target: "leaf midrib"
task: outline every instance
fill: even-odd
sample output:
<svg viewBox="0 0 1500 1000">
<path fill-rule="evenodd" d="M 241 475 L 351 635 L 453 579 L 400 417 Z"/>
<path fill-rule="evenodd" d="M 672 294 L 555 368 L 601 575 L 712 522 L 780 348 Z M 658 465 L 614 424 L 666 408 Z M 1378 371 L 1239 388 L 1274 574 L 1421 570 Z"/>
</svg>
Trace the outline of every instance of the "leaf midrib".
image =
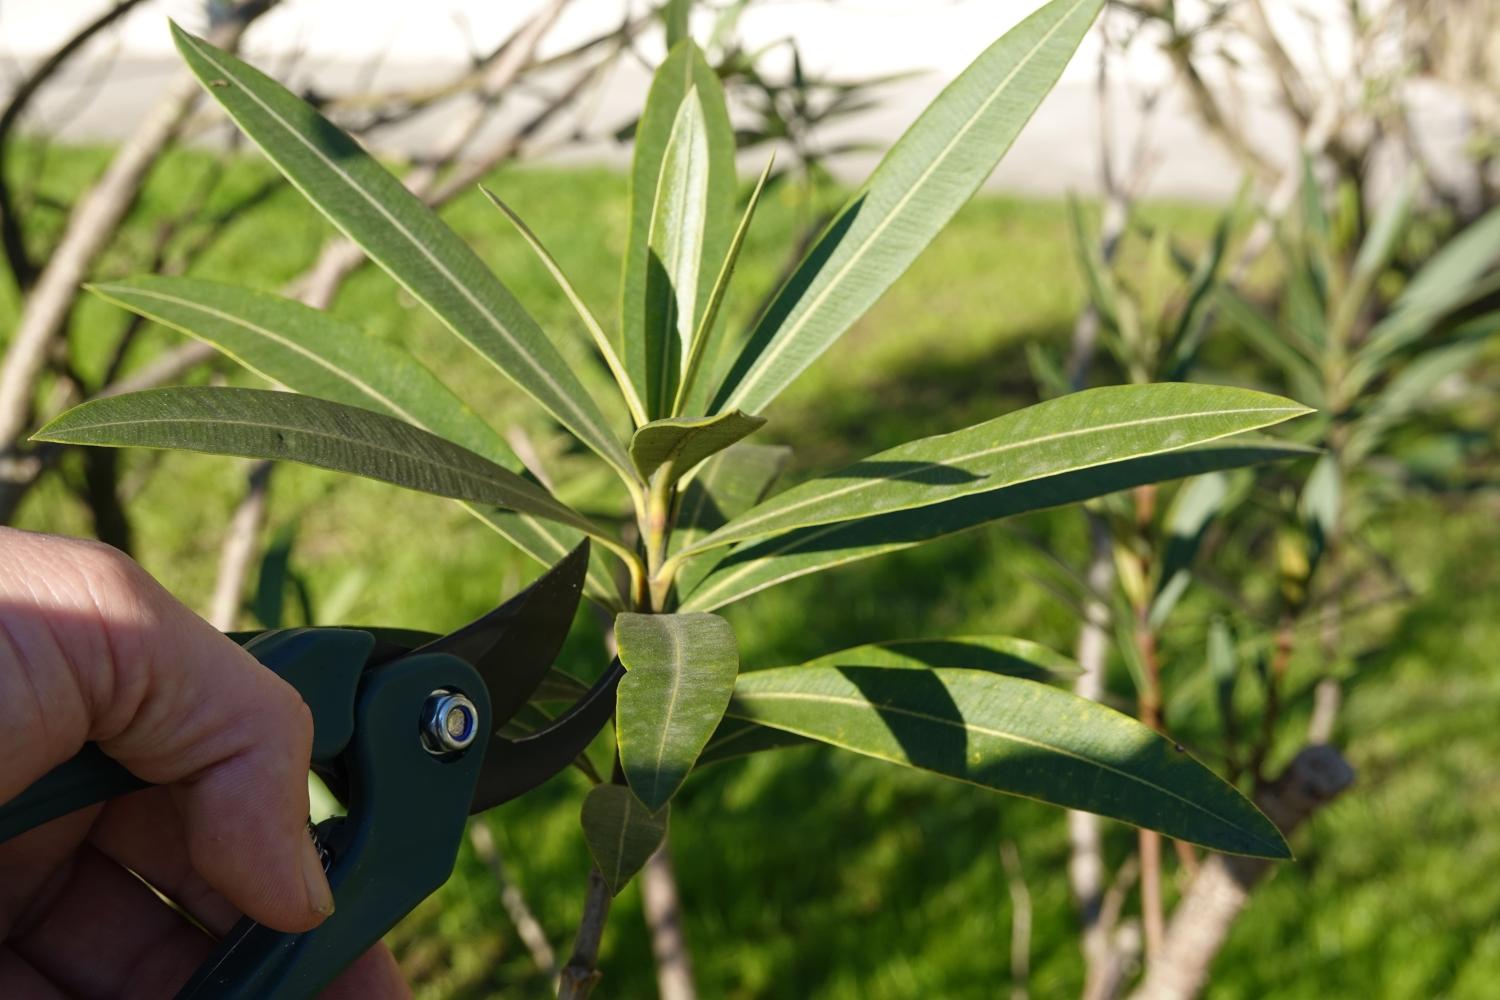
<svg viewBox="0 0 1500 1000">
<path fill-rule="evenodd" d="M 878 714 L 888 712 L 1009 741 L 1058 754 L 1100 769 L 1175 799 L 1251 839 L 1260 840 L 1237 824 L 1189 798 L 1123 770 L 1049 743 L 967 722 L 957 723 L 950 719 L 891 704 L 877 704 L 867 700 L 845 696 L 782 691 L 764 692 L 736 692 L 735 699 L 797 701 L 838 704 L 867 709 Z M 841 748 L 898 764 L 913 766 L 911 761 L 882 754 L 875 754 L 840 741 L 755 718 L 739 715 L 743 719 L 835 745 Z M 1015 677 L 1016 683 L 1031 683 Z M 972 784 L 980 784 L 969 779 L 958 777 Z"/>
<path fill-rule="evenodd" d="M 804 309 L 792 325 L 783 329 L 756 363 L 751 375 L 733 392 L 722 408 L 727 410 L 739 406 L 750 391 L 766 378 L 771 367 L 810 319 L 896 218 L 904 212 L 908 204 L 926 184 L 930 177 L 950 156 L 960 141 L 988 111 L 1020 72 L 1051 39 L 1087 0 L 1077 0 L 1074 4 L 1016 64 L 1000 83 L 991 92 L 917 179 L 902 195 L 891 211 L 880 221 L 861 245 Z"/>
<path fill-rule="evenodd" d="M 417 417 L 362 379 L 345 369 L 333 364 L 297 342 L 258 324 L 211 306 L 165 293 L 132 287 L 126 288 L 100 286 L 101 293 L 118 300 L 129 295 L 152 299 L 202 313 L 260 335 L 273 342 L 298 354 L 358 389 L 362 393 L 384 406 L 401 419 L 430 433 L 435 433 Z M 164 317 L 151 317 L 196 339 L 208 341 L 238 364 L 271 381 L 280 381 L 231 349 Z"/>
<path fill-rule="evenodd" d="M 982 449 L 937 461 L 928 462 L 906 471 L 877 479 L 857 480 L 845 487 L 833 491 L 814 494 L 803 500 L 777 507 L 756 517 L 748 517 L 737 523 L 728 523 L 682 552 L 684 557 L 733 540 L 751 537 L 758 532 L 745 533 L 746 529 L 812 505 L 821 505 L 862 490 L 877 489 L 890 482 L 907 479 L 933 470 L 1018 449 L 1034 447 L 1069 438 L 1176 421 L 1187 421 L 1209 416 L 1261 413 L 1268 414 L 1285 413 L 1293 415 L 1308 412 L 1303 407 L 1250 407 L 1209 410 L 1124 421 L 1062 431 Z M 1012 480 L 993 486 L 978 486 L 968 494 L 954 493 L 953 498 L 1001 489 L 1038 479 L 1113 463 L 1123 459 L 1115 458 Z M 1132 452 L 1127 458 L 1133 458 L 1179 450 L 1175 447 L 1145 452 Z M 890 513 L 931 504 L 917 503 L 885 509 L 879 513 Z M 1234 430 L 1201 439 L 1197 444 L 1244 432 Z M 877 454 L 866 461 L 881 458 Z"/>
<path fill-rule="evenodd" d="M 239 89 L 288 134 L 294 138 L 390 223 L 463 297 L 511 347 L 530 369 L 546 383 L 556 397 L 583 426 L 592 428 L 607 452 L 619 451 L 616 441 L 606 428 L 597 426 L 578 406 L 576 400 L 559 386 L 553 377 L 520 343 L 509 329 L 454 274 L 383 205 L 315 145 L 310 142 L 273 108 L 241 82 Z M 238 79 L 237 74 L 219 62 L 194 37 L 183 34 L 201 58 L 232 79 Z M 401 277 L 398 269 L 391 269 L 392 275 L 413 294 L 425 302 L 426 298 Z M 321 200 L 288 175 L 288 180 L 316 205 Z M 625 456 L 608 454 L 609 461 L 623 469 L 629 464 L 621 461 Z M 504 368 L 482 350 L 481 355 L 504 374 Z"/>
<path fill-rule="evenodd" d="M 544 494 L 532 494 L 516 487 L 455 465 L 402 451 L 364 439 L 356 439 L 305 427 L 261 422 L 241 418 L 160 416 L 135 418 L 124 420 L 90 422 L 85 429 L 91 431 L 122 427 L 137 427 L 144 424 L 181 424 L 185 425 L 238 426 L 278 432 L 290 431 L 318 439 L 347 444 L 352 443 L 370 450 L 442 469 L 456 475 L 490 485 L 513 496 L 533 500 L 568 518 L 571 525 L 590 533 L 594 531 L 573 512 Z M 331 471 L 346 471 L 335 467 Z M 475 455 L 481 461 L 489 461 Z M 286 393 L 295 397 L 300 394 Z"/>
</svg>

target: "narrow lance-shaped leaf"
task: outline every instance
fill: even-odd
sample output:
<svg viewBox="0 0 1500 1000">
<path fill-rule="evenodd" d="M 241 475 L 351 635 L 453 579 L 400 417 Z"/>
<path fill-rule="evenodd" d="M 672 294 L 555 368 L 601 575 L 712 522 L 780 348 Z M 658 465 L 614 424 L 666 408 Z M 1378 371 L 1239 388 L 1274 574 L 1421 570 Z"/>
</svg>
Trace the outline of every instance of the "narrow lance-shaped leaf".
<svg viewBox="0 0 1500 1000">
<path fill-rule="evenodd" d="M 445 438 L 516 472 L 521 465 L 502 437 L 406 350 L 364 334 L 362 330 L 329 314 L 270 293 L 192 278 L 148 276 L 91 286 L 91 290 L 107 300 L 213 346 L 254 373 L 303 394 L 387 414 Z"/>
<path fill-rule="evenodd" d="M 664 807 L 679 788 L 724 714 L 740 664 L 734 631 L 723 618 L 708 614 L 621 614 L 615 619 L 620 661 L 627 669 L 617 693 L 616 730 L 621 768 L 635 794 L 652 813 Z"/>
<path fill-rule="evenodd" d="M 1281 397 L 1232 387 L 1186 384 L 1100 387 L 1040 403 L 963 430 L 912 442 L 874 455 L 833 475 L 817 478 L 771 498 L 695 543 L 688 553 L 778 531 L 870 516 L 929 505 L 1052 476 L 1180 448 L 1272 425 L 1312 411 Z"/>
<path fill-rule="evenodd" d="M 655 421 L 637 430 L 631 441 L 630 454 L 642 478 L 649 477 L 660 468 L 666 467 L 664 474 L 669 482 L 675 482 L 705 459 L 729 447 L 764 425 L 765 419 L 735 411 L 715 417 L 673 418 Z"/>
<path fill-rule="evenodd" d="M 1102 0 L 1053 0 L 1000 38 L 950 84 L 905 133 L 827 229 L 758 322 L 715 399 L 713 411 L 735 408 L 757 413 L 830 346 L 887 290 L 984 181 L 1056 80 L 1102 6 Z"/>
<path fill-rule="evenodd" d="M 1234 789 L 1173 744 L 1139 722 L 1099 704 L 1043 684 L 979 671 L 947 669 L 924 670 L 853 667 L 793 667 L 749 673 L 738 678 L 728 714 L 890 762 L 933 772 L 984 787 L 1115 818 L 1218 851 L 1278 859 L 1291 856 L 1276 826 Z"/>
<path fill-rule="evenodd" d="M 581 822 L 587 846 L 597 868 L 614 896 L 619 894 L 660 846 L 667 832 L 669 808 L 664 808 L 658 813 L 649 812 L 626 787 L 610 784 L 602 784 L 593 788 L 585 798 L 581 812 Z"/>
<path fill-rule="evenodd" d="M 801 665 L 805 667 L 876 667 L 924 670 L 939 667 L 971 669 L 1039 680 L 1055 680 L 1078 673 L 1076 664 L 1052 650 L 1029 640 L 997 635 L 960 635 L 869 644 L 836 651 Z M 699 767 L 764 751 L 808 744 L 813 740 L 737 718 L 725 718 L 697 761 Z"/>
<path fill-rule="evenodd" d="M 307 104 L 253 67 L 172 25 L 179 51 L 207 91 L 286 176 L 321 212 L 464 341 L 544 406 L 557 420 L 629 478 L 632 474 L 623 447 L 555 346 L 509 291 L 458 236 L 352 139 Z"/>
<path fill-rule="evenodd" d="M 1154 595 L 1150 607 L 1148 624 L 1155 629 L 1161 628 L 1187 588 L 1190 580 L 1192 565 L 1209 525 L 1220 513 L 1229 496 L 1229 477 L 1223 473 L 1213 473 L 1192 478 L 1180 488 L 1173 500 L 1165 519 L 1166 541 Z"/>
<path fill-rule="evenodd" d="M 71 409 L 37 432 L 35 439 L 80 445 L 163 448 L 295 462 L 374 479 L 426 493 L 483 504 L 493 504 L 559 521 L 618 546 L 605 532 L 531 482 L 455 444 L 391 417 L 340 404 L 286 392 L 222 387 L 179 387 L 151 390 L 98 399 Z"/>
<path fill-rule="evenodd" d="M 706 215 L 701 240 L 700 261 L 717 262 L 724 258 L 733 223 L 731 212 L 735 197 L 734 138 L 719 79 L 691 38 L 684 38 L 673 47 L 656 72 L 634 138 L 635 145 L 630 182 L 630 216 L 621 288 L 621 355 L 632 382 L 649 400 L 648 356 L 646 331 L 648 278 L 652 251 L 649 243 L 658 186 L 669 141 L 688 93 L 693 92 L 700 106 L 708 155 Z M 713 264 L 698 268 L 693 323 L 686 328 L 693 329 L 710 294 L 715 275 Z M 651 416 L 668 415 L 652 411 Z"/>
<path fill-rule="evenodd" d="M 1058 475 L 987 493 L 969 496 L 924 508 L 793 531 L 732 549 L 694 590 L 683 589 L 682 610 L 707 611 L 722 607 L 759 591 L 796 578 L 909 547 L 1021 513 L 1073 503 L 1149 483 L 1312 454 L 1316 450 L 1281 442 L 1252 440 L 1224 442 L 1119 462 L 1095 469 Z"/>
<path fill-rule="evenodd" d="M 411 355 L 321 311 L 271 294 L 189 278 L 142 277 L 92 287 L 101 297 L 210 344 L 256 374 L 303 394 L 386 414 L 443 437 L 517 473 L 522 466 L 502 437 Z M 470 507 L 474 514 L 518 548 L 545 565 L 551 565 L 575 547 L 582 534 L 559 524 L 541 520 L 531 514 Z M 590 597 L 612 611 L 618 604 L 617 589 L 602 561 L 617 557 L 605 547 L 593 547 L 586 589 Z"/>
<path fill-rule="evenodd" d="M 515 211 L 487 188 L 481 186 L 481 191 L 494 207 L 501 212 L 528 244 L 562 291 L 590 335 L 616 382 L 634 421 L 638 426 L 648 421 L 644 404 L 628 376 L 612 342 L 559 264 L 534 232 Z"/>
<path fill-rule="evenodd" d="M 645 306 L 646 400 L 649 415 L 656 417 L 670 416 L 699 312 L 698 287 L 707 219 L 709 158 L 706 126 L 696 88 L 690 89 L 679 110 L 662 161 L 649 232 Z"/>
<path fill-rule="evenodd" d="M 1495 208 L 1454 237 L 1425 263 L 1402 292 L 1387 315 L 1372 327 L 1367 340 L 1357 353 L 1348 378 L 1347 394 L 1352 396 L 1381 374 L 1386 360 L 1424 335 L 1442 316 L 1497 286 L 1493 273 L 1500 264 L 1500 208 Z"/>
<path fill-rule="evenodd" d="M 716 371 L 727 327 L 718 322 L 719 312 L 731 281 L 744 242 L 775 161 L 774 152 L 762 170 L 735 231 L 714 283 L 691 344 L 672 411 L 676 415 L 690 410 L 699 412 L 706 409 L 711 388 L 707 374 Z"/>
</svg>

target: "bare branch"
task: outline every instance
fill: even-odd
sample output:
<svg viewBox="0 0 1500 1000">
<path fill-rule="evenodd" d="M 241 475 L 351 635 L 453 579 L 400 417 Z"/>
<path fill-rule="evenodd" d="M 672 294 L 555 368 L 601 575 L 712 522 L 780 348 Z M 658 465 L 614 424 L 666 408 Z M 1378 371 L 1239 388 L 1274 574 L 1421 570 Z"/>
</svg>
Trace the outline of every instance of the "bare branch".
<svg viewBox="0 0 1500 1000">
<path fill-rule="evenodd" d="M 490 829 L 482 819 L 476 818 L 468 824 L 469 840 L 478 858 L 489 867 L 500 888 L 501 903 L 540 972 L 555 986 L 559 976 L 556 955 L 540 923 L 527 903 L 521 890 L 510 876 Z"/>
<path fill-rule="evenodd" d="M 609 888 L 597 867 L 592 867 L 589 874 L 584 910 L 575 940 L 574 950 L 560 977 L 558 1000 L 587 1000 L 602 976 L 597 969 L 598 954 L 612 899 Z"/>
<path fill-rule="evenodd" d="M 4 160 L 10 136 L 25 110 L 47 82 L 83 48 L 91 39 L 139 5 L 142 0 L 118 0 L 113 6 L 82 26 L 69 38 L 36 66 L 17 84 L 4 110 L 0 112 L 0 163 Z M 10 194 L 4 170 L 0 170 L 0 242 L 18 288 L 24 293 L 35 277 L 35 268 L 27 253 L 21 221 Z"/>
<path fill-rule="evenodd" d="M 659 1000 L 696 1000 L 691 958 L 681 926 L 681 908 L 677 884 L 668 846 L 665 842 L 648 860 L 640 873 L 642 905 L 656 963 Z"/>
<path fill-rule="evenodd" d="M 1271 863 L 1261 859 L 1215 855 L 1205 863 L 1174 911 L 1160 958 L 1151 965 L 1142 984 L 1132 995 L 1133 1000 L 1190 1000 L 1198 995 L 1206 981 L 1212 963 L 1255 885 L 1269 872 Z M 1277 780 L 1264 787 L 1256 796 L 1256 802 L 1285 834 L 1289 834 L 1354 783 L 1354 771 L 1334 747 L 1324 744 L 1305 747 Z"/>
<path fill-rule="evenodd" d="M 258 461 L 251 466 L 245 495 L 234 513 L 222 544 L 217 576 L 208 619 L 220 631 L 230 631 L 237 627 L 243 603 L 242 598 L 245 584 L 259 548 L 258 537 L 264 519 L 269 482 L 274 466 L 270 461 Z"/>
<path fill-rule="evenodd" d="M 1000 844 L 1001 861 L 1007 875 L 1008 889 L 1012 904 L 1011 967 L 1012 988 L 1011 993 L 1012 1000 L 1029 1000 L 1029 984 L 1032 913 L 1031 899 L 1014 841 L 1007 839 Z"/>
</svg>

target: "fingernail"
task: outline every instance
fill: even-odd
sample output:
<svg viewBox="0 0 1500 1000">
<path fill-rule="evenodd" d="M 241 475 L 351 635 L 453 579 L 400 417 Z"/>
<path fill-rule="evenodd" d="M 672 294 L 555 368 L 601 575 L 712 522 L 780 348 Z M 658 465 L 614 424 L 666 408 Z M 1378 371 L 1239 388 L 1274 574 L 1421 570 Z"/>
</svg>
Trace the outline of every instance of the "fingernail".
<svg viewBox="0 0 1500 1000">
<path fill-rule="evenodd" d="M 314 911 L 325 916 L 331 915 L 335 908 L 333 895 L 324 871 L 322 857 L 310 835 L 304 842 L 302 854 L 303 875 L 305 881 L 309 904 Z"/>
</svg>

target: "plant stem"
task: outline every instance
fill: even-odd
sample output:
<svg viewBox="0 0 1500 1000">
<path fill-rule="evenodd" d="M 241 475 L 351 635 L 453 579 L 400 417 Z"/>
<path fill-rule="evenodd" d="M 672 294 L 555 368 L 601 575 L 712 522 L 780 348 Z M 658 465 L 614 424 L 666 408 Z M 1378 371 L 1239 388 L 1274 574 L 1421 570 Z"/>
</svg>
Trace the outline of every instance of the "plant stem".
<svg viewBox="0 0 1500 1000">
<path fill-rule="evenodd" d="M 567 964 L 561 971 L 558 990 L 558 1000 L 587 1000 L 601 977 L 597 964 L 600 943 L 607 920 L 612 898 L 609 888 L 597 866 L 590 869 L 583 915 L 580 922 L 572 954 Z"/>
</svg>

